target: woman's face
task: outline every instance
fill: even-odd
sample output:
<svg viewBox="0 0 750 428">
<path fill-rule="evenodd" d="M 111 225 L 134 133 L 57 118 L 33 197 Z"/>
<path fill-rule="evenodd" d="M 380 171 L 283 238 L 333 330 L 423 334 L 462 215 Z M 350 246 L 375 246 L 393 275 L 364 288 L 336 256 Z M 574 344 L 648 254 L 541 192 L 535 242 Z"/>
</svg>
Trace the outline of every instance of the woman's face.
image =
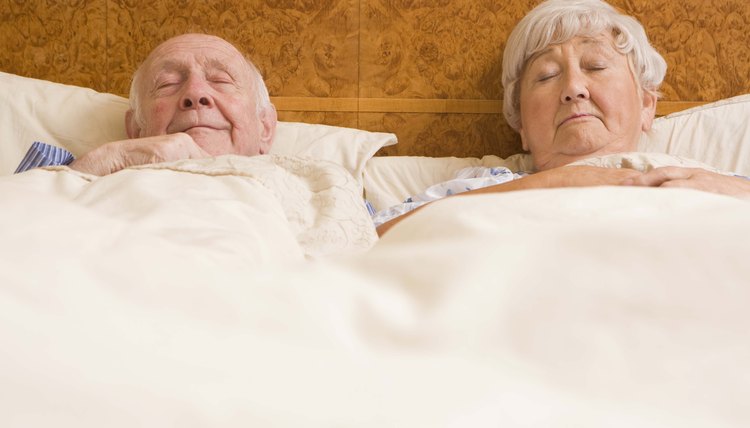
<svg viewBox="0 0 750 428">
<path fill-rule="evenodd" d="M 520 82 L 520 100 L 521 126 L 519 130 L 524 148 L 532 153 L 537 170 L 543 170 L 564 165 L 577 160 L 595 156 L 636 150 L 641 132 L 650 129 L 655 111 L 656 97 L 639 89 L 629 65 L 627 57 L 614 48 L 611 34 L 602 34 L 595 37 L 577 37 L 559 45 L 552 45 L 530 60 L 525 69 Z"/>
</svg>

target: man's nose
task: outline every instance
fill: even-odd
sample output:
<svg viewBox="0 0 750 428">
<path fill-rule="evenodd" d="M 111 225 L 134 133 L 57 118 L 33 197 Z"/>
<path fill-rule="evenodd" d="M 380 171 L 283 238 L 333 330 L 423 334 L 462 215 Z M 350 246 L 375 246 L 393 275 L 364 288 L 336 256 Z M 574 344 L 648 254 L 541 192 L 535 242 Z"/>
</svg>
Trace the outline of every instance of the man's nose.
<svg viewBox="0 0 750 428">
<path fill-rule="evenodd" d="M 205 96 L 198 97 L 197 100 L 194 98 L 189 96 L 185 96 L 182 101 L 182 107 L 188 109 L 194 106 L 208 106 L 211 104 L 209 98 Z"/>
<path fill-rule="evenodd" d="M 575 102 L 589 99 L 590 96 L 586 79 L 581 70 L 569 70 L 564 73 L 563 86 L 561 93 L 561 102 L 566 103 Z"/>
<path fill-rule="evenodd" d="M 181 98 L 180 105 L 182 109 L 195 109 L 209 107 L 213 106 L 213 100 L 210 94 L 208 85 L 203 82 L 201 82 L 197 79 L 190 79 Z"/>
</svg>

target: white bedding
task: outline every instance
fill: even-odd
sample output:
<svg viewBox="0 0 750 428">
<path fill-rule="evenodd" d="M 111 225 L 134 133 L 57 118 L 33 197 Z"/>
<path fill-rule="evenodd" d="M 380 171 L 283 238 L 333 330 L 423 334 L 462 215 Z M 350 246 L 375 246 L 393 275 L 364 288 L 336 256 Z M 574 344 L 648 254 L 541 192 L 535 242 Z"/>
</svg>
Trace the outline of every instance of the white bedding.
<svg viewBox="0 0 750 428">
<path fill-rule="evenodd" d="M 748 335 L 750 291 L 750 202 L 689 190 L 604 187 L 529 191 L 451 198 L 435 203 L 403 221 L 365 252 L 374 241 L 356 182 L 338 168 L 281 157 L 242 159 L 228 157 L 128 170 L 92 181 L 66 170 L 33 172 L 0 179 L 3 225 L 0 270 L 0 427 L 117 427 L 147 426 L 403 427 L 745 427 L 750 425 L 750 341 Z"/>
<path fill-rule="evenodd" d="M 225 262 L 224 257 L 253 265 L 369 249 L 377 238 L 361 197 L 362 188 L 346 170 L 330 162 L 276 155 L 258 157 L 224 156 L 211 159 L 189 160 L 130 168 L 109 176 L 99 177 L 78 173 L 66 167 L 54 167 L 36 170 L 0 179 L 0 193 L 7 202 L 0 212 L 0 221 L 9 234 L 5 240 L 23 253 L 30 255 L 53 247 L 61 256 L 86 259 L 87 253 L 69 254 L 78 251 L 120 250 L 128 252 L 130 244 L 139 247 L 127 258 L 147 259 L 208 248 L 206 261 Z"/>
</svg>

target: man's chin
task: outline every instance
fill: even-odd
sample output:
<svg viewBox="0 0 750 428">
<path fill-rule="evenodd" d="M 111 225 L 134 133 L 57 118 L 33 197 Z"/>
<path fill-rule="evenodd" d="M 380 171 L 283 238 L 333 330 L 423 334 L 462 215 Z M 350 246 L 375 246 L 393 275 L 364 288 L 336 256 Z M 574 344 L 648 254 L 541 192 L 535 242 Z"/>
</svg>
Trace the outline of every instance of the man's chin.
<svg viewBox="0 0 750 428">
<path fill-rule="evenodd" d="M 217 131 L 207 128 L 192 128 L 185 131 L 202 150 L 213 156 L 216 156 L 234 153 L 231 140 L 222 135 L 217 135 Z"/>
<path fill-rule="evenodd" d="M 231 154 L 236 154 L 231 144 L 224 144 L 205 142 L 197 142 L 196 140 L 197 145 L 205 152 L 212 156 L 219 156 Z"/>
<path fill-rule="evenodd" d="M 213 128 L 201 126 L 195 126 L 197 127 L 192 127 L 185 130 L 182 132 L 186 133 L 195 139 L 196 138 L 202 136 L 209 136 L 214 135 L 220 131 Z"/>
</svg>

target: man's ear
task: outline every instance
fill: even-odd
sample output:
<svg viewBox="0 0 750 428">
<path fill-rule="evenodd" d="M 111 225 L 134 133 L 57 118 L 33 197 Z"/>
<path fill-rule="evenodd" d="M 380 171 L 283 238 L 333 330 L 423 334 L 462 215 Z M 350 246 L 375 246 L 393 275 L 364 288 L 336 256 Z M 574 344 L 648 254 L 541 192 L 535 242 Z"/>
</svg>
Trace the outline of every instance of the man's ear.
<svg viewBox="0 0 750 428">
<path fill-rule="evenodd" d="M 137 123 L 135 119 L 135 114 L 132 109 L 128 109 L 125 115 L 125 120 L 126 132 L 129 138 L 133 139 L 134 138 L 139 138 L 141 130 Z"/>
<path fill-rule="evenodd" d="M 646 132 L 650 130 L 655 116 L 657 100 L 658 98 L 656 94 L 648 91 L 644 90 L 642 95 L 643 101 L 641 116 L 642 131 Z"/>
<path fill-rule="evenodd" d="M 277 123 L 277 113 L 275 108 L 272 104 L 260 111 L 259 118 L 261 127 L 260 134 L 260 139 L 259 150 L 260 154 L 267 154 L 269 152 L 274 140 Z"/>
</svg>

